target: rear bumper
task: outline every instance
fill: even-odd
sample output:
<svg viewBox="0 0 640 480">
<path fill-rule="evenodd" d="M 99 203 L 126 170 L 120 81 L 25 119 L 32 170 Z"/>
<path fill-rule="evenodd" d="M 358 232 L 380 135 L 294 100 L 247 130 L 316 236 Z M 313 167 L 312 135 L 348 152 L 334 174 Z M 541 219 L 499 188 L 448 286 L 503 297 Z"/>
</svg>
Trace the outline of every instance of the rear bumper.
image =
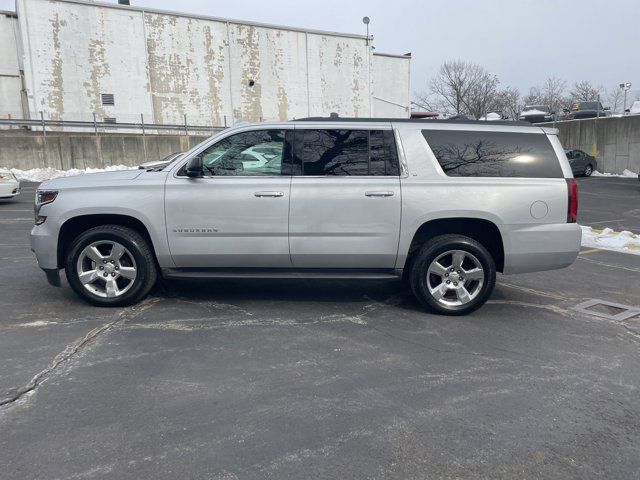
<svg viewBox="0 0 640 480">
<path fill-rule="evenodd" d="M 503 226 L 503 238 L 505 257 L 504 274 L 516 274 L 564 268 L 572 264 L 575 260 L 580 250 L 581 242 L 581 230 L 578 224 L 572 223 L 564 223 L 562 224 L 552 224 L 527 226 L 519 225 Z"/>
</svg>

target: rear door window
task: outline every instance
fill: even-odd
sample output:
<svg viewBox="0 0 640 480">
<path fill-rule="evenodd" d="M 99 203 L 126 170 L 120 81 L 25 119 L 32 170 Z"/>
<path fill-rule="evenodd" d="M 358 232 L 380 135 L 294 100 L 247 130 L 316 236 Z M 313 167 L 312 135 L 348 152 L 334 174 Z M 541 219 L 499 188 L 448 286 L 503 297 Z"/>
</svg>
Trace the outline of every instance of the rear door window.
<svg viewBox="0 0 640 480">
<path fill-rule="evenodd" d="M 422 133 L 443 170 L 447 176 L 470 177 L 513 177 L 536 178 L 563 178 L 563 172 L 554 150 L 546 135 L 526 133 L 469 131 L 443 130 L 423 130 Z"/>
<path fill-rule="evenodd" d="M 294 150 L 294 172 L 300 172 L 306 176 L 399 176 L 399 167 L 394 138 L 392 130 L 321 130 L 301 129 L 295 131 Z"/>
</svg>

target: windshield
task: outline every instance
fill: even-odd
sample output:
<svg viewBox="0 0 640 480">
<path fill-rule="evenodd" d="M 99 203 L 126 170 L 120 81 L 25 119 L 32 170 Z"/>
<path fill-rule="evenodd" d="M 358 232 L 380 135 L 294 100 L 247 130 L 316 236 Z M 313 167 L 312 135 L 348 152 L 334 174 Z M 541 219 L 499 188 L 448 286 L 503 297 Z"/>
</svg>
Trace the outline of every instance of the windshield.
<svg viewBox="0 0 640 480">
<path fill-rule="evenodd" d="M 540 105 L 532 105 L 528 106 L 525 106 L 523 111 L 531 111 L 535 110 L 544 112 L 548 112 L 550 111 L 549 107 Z"/>
</svg>

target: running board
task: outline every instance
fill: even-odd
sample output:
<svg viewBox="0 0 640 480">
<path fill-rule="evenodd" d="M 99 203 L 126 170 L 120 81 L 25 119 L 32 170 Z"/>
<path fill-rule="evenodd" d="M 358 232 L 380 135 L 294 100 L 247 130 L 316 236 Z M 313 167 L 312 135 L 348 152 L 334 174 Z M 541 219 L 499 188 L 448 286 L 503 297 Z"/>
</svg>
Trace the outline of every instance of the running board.
<svg viewBox="0 0 640 480">
<path fill-rule="evenodd" d="M 212 268 L 208 269 L 196 268 L 171 269 L 165 267 L 162 271 L 162 276 L 167 279 L 203 279 L 226 278 L 247 278 L 270 279 L 347 279 L 370 280 L 396 280 L 402 277 L 402 270 L 386 269 L 382 270 L 376 269 L 265 269 L 228 269 Z"/>
</svg>

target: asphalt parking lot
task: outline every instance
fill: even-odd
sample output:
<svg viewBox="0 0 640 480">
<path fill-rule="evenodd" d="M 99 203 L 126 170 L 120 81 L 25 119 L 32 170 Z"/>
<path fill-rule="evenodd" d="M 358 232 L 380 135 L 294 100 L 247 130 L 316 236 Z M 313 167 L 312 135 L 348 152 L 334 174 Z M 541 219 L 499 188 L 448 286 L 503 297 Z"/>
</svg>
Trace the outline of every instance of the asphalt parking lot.
<svg viewBox="0 0 640 480">
<path fill-rule="evenodd" d="M 65 284 L 61 290 L 48 286 L 29 249 L 34 184 L 27 184 L 18 200 L 0 203 L 0 404 L 0 478 L 51 479 L 96 478 L 140 479 L 349 478 L 640 478 L 640 315 L 623 320 L 606 319 L 572 309 L 589 298 L 640 307 L 640 256 L 585 249 L 573 266 L 563 270 L 500 278 L 492 298 L 486 306 L 468 317 L 450 318 L 425 314 L 399 283 L 294 281 L 217 281 L 173 284 L 156 292 L 140 305 L 124 309 L 99 309 L 82 303 Z M 581 223 L 640 232 L 640 185 L 636 179 L 581 178 Z"/>
</svg>

